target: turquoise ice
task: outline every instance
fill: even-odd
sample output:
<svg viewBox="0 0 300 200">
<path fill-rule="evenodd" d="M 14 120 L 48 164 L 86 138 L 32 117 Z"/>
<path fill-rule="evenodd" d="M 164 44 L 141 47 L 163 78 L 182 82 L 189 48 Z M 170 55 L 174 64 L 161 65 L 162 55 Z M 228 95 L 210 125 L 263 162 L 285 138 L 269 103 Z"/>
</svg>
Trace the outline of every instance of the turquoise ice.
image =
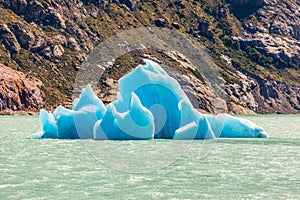
<svg viewBox="0 0 300 200">
<path fill-rule="evenodd" d="M 268 136 L 261 127 L 248 120 L 234 117 L 226 114 L 214 115 L 204 115 L 194 109 L 190 101 L 176 80 L 168 75 L 158 64 L 150 60 L 145 59 L 143 64 L 138 65 L 135 69 L 120 79 L 118 83 L 119 88 L 119 92 L 116 100 L 106 106 L 102 102 L 95 94 L 90 85 L 83 89 L 79 98 L 74 100 L 72 109 L 67 109 L 60 105 L 53 113 L 43 110 L 40 111 L 40 121 L 43 133 L 34 135 L 31 138 L 83 139 L 110 140 L 141 140 L 158 138 L 171 139 L 214 139 L 220 137 L 264 138 Z"/>
</svg>

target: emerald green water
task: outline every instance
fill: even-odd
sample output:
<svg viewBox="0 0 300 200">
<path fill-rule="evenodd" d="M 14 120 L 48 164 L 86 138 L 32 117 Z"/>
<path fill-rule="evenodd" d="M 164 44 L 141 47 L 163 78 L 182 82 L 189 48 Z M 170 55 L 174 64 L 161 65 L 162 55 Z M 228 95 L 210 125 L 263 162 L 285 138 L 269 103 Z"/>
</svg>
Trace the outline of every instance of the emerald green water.
<svg viewBox="0 0 300 200">
<path fill-rule="evenodd" d="M 37 140 L 25 139 L 28 135 L 39 130 L 38 116 L 0 116 L 0 199 L 102 199 L 106 198 L 115 199 L 300 199 L 300 115 L 258 115 L 256 116 L 241 116 L 249 119 L 265 128 L 270 137 L 269 139 L 226 139 L 218 140 L 209 154 L 204 158 L 198 153 L 204 141 L 194 141 L 190 149 L 171 164 L 152 173 L 136 174 L 117 171 L 103 165 L 95 159 L 85 148 L 80 140 L 53 140 L 49 139 Z M 114 141 L 114 145 L 129 150 L 142 151 L 150 144 L 159 148 L 165 144 L 166 140 L 156 141 Z"/>
</svg>

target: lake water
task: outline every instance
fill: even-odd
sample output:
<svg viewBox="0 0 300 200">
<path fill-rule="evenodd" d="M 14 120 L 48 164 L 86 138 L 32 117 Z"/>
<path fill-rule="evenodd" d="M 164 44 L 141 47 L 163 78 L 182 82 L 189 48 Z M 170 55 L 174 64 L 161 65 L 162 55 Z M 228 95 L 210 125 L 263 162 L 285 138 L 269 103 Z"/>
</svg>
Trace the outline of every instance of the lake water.
<svg viewBox="0 0 300 200">
<path fill-rule="evenodd" d="M 300 115 L 257 115 L 255 116 L 241 116 L 251 120 L 264 128 L 269 135 L 270 139 L 221 139 L 216 142 L 208 155 L 204 157 L 200 155 L 199 151 L 203 146 L 203 141 L 193 141 L 189 149 L 170 164 L 150 173 L 131 173 L 118 171 L 104 165 L 93 156 L 79 140 L 36 140 L 26 139 L 27 136 L 39 130 L 38 116 L 0 116 L 0 199 L 101 199 L 105 198 L 116 199 L 259 199 L 300 199 Z M 113 141 L 114 145 L 126 151 L 139 151 L 144 152 L 147 147 L 155 145 L 157 149 L 169 142 L 168 140 L 159 140 L 157 141 Z M 100 145 L 105 143 L 102 141 L 93 141 Z"/>
</svg>

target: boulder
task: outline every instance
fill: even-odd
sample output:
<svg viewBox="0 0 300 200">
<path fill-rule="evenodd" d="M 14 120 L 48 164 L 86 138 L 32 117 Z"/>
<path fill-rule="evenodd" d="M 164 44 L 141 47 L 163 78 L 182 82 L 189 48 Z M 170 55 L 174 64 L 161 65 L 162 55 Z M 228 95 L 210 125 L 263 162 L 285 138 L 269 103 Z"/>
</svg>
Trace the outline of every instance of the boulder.
<svg viewBox="0 0 300 200">
<path fill-rule="evenodd" d="M 20 51 L 21 47 L 19 43 L 18 42 L 17 38 L 15 36 L 6 24 L 0 24 L 0 33 L 1 37 L 0 38 L 1 43 L 5 46 L 6 49 L 12 53 L 18 53 Z"/>
<path fill-rule="evenodd" d="M 17 23 L 10 25 L 10 27 L 12 30 L 17 39 L 20 44 L 22 48 L 28 49 L 35 44 L 36 38 L 34 32 L 28 27 L 23 24 L 17 22 Z"/>
<path fill-rule="evenodd" d="M 158 27 L 164 27 L 167 23 L 165 19 L 161 18 L 157 19 L 154 21 L 154 24 Z"/>
<path fill-rule="evenodd" d="M 0 65 L 0 111 L 7 110 L 20 111 L 18 110 L 37 111 L 44 106 L 43 98 L 42 97 L 43 95 L 40 89 L 43 83 L 39 80 L 31 77 L 28 77 L 22 73 L 14 70 L 1 64 Z"/>
</svg>

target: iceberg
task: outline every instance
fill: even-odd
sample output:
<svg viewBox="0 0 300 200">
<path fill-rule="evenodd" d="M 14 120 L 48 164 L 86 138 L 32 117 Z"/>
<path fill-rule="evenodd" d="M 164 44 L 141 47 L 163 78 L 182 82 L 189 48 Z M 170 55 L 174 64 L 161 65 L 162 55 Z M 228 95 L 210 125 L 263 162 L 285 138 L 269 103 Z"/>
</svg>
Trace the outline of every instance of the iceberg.
<svg viewBox="0 0 300 200">
<path fill-rule="evenodd" d="M 61 106 L 57 107 L 53 113 L 41 110 L 39 119 L 43 133 L 31 135 L 31 138 L 81 139 L 112 140 L 147 140 L 156 138 L 171 139 L 213 139 L 221 137 L 233 137 L 264 138 L 268 136 L 261 127 L 248 120 L 234 117 L 226 114 L 212 115 L 202 114 L 194 109 L 190 101 L 176 80 L 168 75 L 166 71 L 153 61 L 145 59 L 143 63 L 139 65 L 132 71 L 120 79 L 118 83 L 119 91 L 116 100 L 105 106 L 95 94 L 90 85 L 83 89 L 81 95 L 73 101 L 73 109 L 68 109 Z"/>
<path fill-rule="evenodd" d="M 224 138 L 268 138 L 268 137 L 267 133 L 263 130 L 263 128 L 257 125 L 251 121 L 243 118 L 238 118 L 228 114 L 222 114 L 218 116 L 210 115 L 205 115 L 211 125 L 213 130 L 218 130 L 221 125 L 222 129 L 220 133 L 219 137 Z M 217 117 L 222 118 L 222 120 L 216 120 Z M 222 123 L 219 122 L 221 121 Z"/>
</svg>

